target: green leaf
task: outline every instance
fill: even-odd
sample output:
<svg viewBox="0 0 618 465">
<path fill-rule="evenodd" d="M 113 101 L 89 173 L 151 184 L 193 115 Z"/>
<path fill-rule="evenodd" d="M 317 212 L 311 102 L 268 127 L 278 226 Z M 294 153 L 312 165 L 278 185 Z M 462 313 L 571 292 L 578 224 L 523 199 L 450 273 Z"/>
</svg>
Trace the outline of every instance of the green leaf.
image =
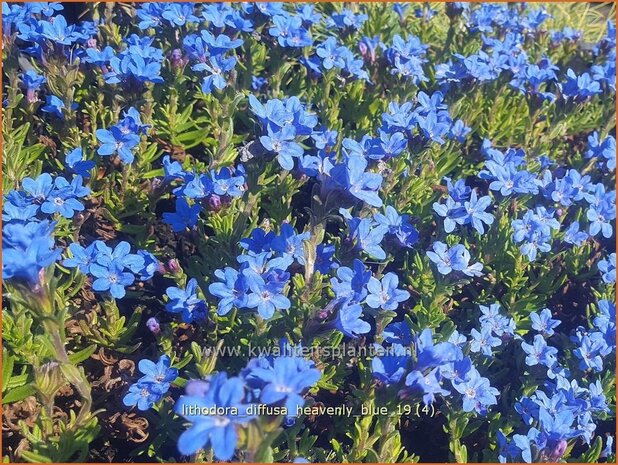
<svg viewBox="0 0 618 465">
<path fill-rule="evenodd" d="M 13 372 L 14 360 L 8 353 L 7 349 L 3 347 L 2 356 L 2 391 L 3 393 L 6 389 Z"/>
<path fill-rule="evenodd" d="M 32 385 L 28 384 L 13 389 L 9 391 L 6 395 L 3 395 L 2 402 L 3 405 L 6 404 L 18 402 L 26 398 L 27 397 L 35 394 L 35 389 Z"/>
<path fill-rule="evenodd" d="M 93 344 L 78 352 L 69 355 L 69 360 L 74 364 L 79 364 L 87 359 L 95 352 L 97 348 L 97 344 Z"/>
</svg>

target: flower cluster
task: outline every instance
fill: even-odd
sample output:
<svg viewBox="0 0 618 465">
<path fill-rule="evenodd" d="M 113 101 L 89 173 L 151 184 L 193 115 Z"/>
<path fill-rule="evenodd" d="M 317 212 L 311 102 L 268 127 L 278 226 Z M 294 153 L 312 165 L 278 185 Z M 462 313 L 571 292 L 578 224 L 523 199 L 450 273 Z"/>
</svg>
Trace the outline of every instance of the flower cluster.
<svg viewBox="0 0 618 465">
<path fill-rule="evenodd" d="M 98 292 L 108 293 L 114 298 L 119 299 L 125 297 L 127 287 L 132 285 L 137 277 L 142 280 L 150 280 L 158 269 L 158 260 L 151 253 L 141 249 L 135 254 L 130 253 L 131 246 L 128 242 L 122 241 L 113 248 L 106 245 L 103 241 L 98 240 L 85 247 L 77 243 L 72 243 L 67 248 L 71 252 L 70 257 L 63 260 L 63 266 L 70 268 L 78 268 L 81 273 L 89 275 L 93 278 L 92 289 Z"/>
<path fill-rule="evenodd" d="M 462 407 L 465 412 L 475 411 L 481 414 L 487 413 L 487 408 L 497 403 L 496 397 L 499 393 L 495 388 L 491 387 L 488 379 L 481 376 L 469 356 L 464 356 L 465 336 L 461 342 L 458 332 L 453 333 L 447 342 L 434 343 L 431 329 L 426 329 L 415 336 L 406 322 L 388 325 L 384 331 L 384 342 L 390 345 L 383 349 L 387 354 L 374 358 L 372 362 L 373 376 L 388 386 L 399 384 L 403 381 L 399 395 L 405 398 L 419 394 L 426 405 L 434 403 L 437 395 L 450 398 L 455 393 L 445 388 L 445 383 L 461 395 Z M 413 342 L 414 352 L 408 346 Z"/>
<path fill-rule="evenodd" d="M 307 462 L 498 461 L 615 461 L 612 434 L 615 428 L 615 219 L 615 26 L 604 6 L 503 3 L 346 4 L 144 2 L 97 5 L 37 3 L 3 4 L 3 289 L 3 376 L 12 389 L 2 396 L 8 411 L 21 411 L 21 403 L 32 394 L 36 412 L 58 412 L 25 420 L 7 443 L 7 459 L 48 462 L 105 458 L 114 461 L 196 461 Z M 117 434 L 120 421 L 132 434 Z M 141 378 L 131 380 L 136 362 Z M 74 387 L 70 395 L 55 386 Z"/>
<path fill-rule="evenodd" d="M 108 129 L 100 129 L 96 131 L 96 136 L 100 144 L 97 153 L 102 156 L 117 156 L 122 163 L 129 164 L 133 163 L 134 159 L 134 150 L 140 141 L 140 134 L 146 134 L 149 127 L 141 122 L 140 114 L 135 108 L 131 107 L 126 112 L 123 119 L 113 126 Z"/>
<path fill-rule="evenodd" d="M 127 393 L 123 399 L 123 404 L 129 407 L 135 406 L 142 411 L 149 410 L 155 404 L 168 392 L 171 385 L 178 376 L 178 369 L 171 367 L 171 362 L 170 357 L 162 354 L 157 363 L 155 363 L 147 359 L 140 360 L 138 367 L 140 372 L 144 375 L 136 383 L 131 385 Z"/>
<path fill-rule="evenodd" d="M 491 225 L 495 218 L 489 213 L 485 211 L 491 204 L 491 198 L 488 196 L 478 197 L 477 193 L 465 185 L 465 181 L 459 179 L 454 185 L 447 177 L 448 196 L 444 204 L 435 202 L 433 205 L 433 209 L 439 216 L 444 217 L 444 229 L 446 233 L 451 233 L 457 225 L 471 224 L 478 233 L 482 235 L 485 233 L 484 224 Z"/>
<path fill-rule="evenodd" d="M 298 354 L 298 348 L 291 347 L 283 340 L 277 356 L 252 358 L 238 376 L 228 377 L 227 372 L 219 372 L 201 380 L 190 380 L 186 387 L 186 394 L 180 397 L 176 404 L 176 412 L 187 420 L 190 424 L 189 428 L 181 434 L 178 444 L 179 451 L 185 455 L 190 455 L 203 448 L 212 447 L 215 457 L 220 460 L 231 460 L 234 455 L 239 436 L 238 429 L 256 419 L 259 410 L 256 405 L 278 406 L 290 419 L 297 416 L 297 409 L 305 404 L 304 394 L 318 382 L 322 375 L 313 362 L 306 360 Z"/>
</svg>

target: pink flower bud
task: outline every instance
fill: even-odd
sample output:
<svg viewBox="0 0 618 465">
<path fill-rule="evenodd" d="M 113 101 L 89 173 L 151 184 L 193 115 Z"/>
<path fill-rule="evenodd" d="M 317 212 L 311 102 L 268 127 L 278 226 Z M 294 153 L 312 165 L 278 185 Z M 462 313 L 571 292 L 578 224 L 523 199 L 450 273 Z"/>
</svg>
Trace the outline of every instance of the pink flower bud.
<svg viewBox="0 0 618 465">
<path fill-rule="evenodd" d="M 152 317 L 147 320 L 146 325 L 153 335 L 159 335 L 161 331 L 160 325 L 159 321 L 156 318 Z"/>
<path fill-rule="evenodd" d="M 175 259 L 170 259 L 167 263 L 166 267 L 168 272 L 175 275 L 175 274 L 179 274 L 181 272 L 181 268 L 179 263 L 177 259 L 173 258 Z"/>
</svg>

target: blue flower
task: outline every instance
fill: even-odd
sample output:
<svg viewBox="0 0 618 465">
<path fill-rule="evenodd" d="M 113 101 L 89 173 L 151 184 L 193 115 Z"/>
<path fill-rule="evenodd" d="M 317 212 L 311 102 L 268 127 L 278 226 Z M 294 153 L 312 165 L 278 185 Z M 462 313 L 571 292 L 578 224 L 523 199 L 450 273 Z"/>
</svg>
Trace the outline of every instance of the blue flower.
<svg viewBox="0 0 618 465">
<path fill-rule="evenodd" d="M 140 114 L 138 110 L 133 107 L 131 107 L 124 112 L 124 117 L 118 122 L 116 126 L 121 129 L 122 132 L 126 133 L 143 134 L 147 134 L 149 129 L 151 125 L 142 123 Z"/>
<path fill-rule="evenodd" d="M 597 266 L 599 270 L 602 274 L 602 278 L 605 283 L 611 284 L 616 282 L 616 253 L 609 254 L 608 260 L 604 259 L 599 261 Z"/>
<path fill-rule="evenodd" d="M 196 321 L 202 321 L 206 318 L 208 309 L 204 300 L 200 299 L 197 295 L 198 286 L 197 281 L 198 280 L 191 278 L 184 289 L 176 287 L 169 287 L 165 290 L 169 300 L 165 307 L 166 311 L 173 313 L 181 313 L 183 322 L 188 323 Z"/>
<path fill-rule="evenodd" d="M 410 327 L 406 321 L 397 322 L 391 323 L 384 329 L 383 333 L 384 341 L 391 344 L 399 344 L 405 346 L 409 346 L 412 342 L 412 335 Z"/>
<path fill-rule="evenodd" d="M 192 199 L 202 199 L 212 194 L 214 186 L 210 177 L 206 174 L 198 175 L 195 173 L 191 173 L 184 177 L 186 184 L 174 190 L 174 192 L 177 196 L 182 195 Z"/>
<path fill-rule="evenodd" d="M 577 101 L 582 101 L 600 93 L 601 93 L 601 88 L 598 82 L 593 80 L 591 76 L 587 73 L 583 73 L 578 77 L 573 70 L 569 68 L 566 74 L 567 80 L 560 85 L 561 91 L 566 98 L 572 98 Z"/>
<path fill-rule="evenodd" d="M 470 255 L 464 245 L 458 244 L 450 248 L 445 244 L 439 241 L 435 241 L 432 245 L 433 251 L 428 251 L 427 256 L 438 266 L 438 272 L 444 275 L 448 275 L 453 271 L 460 271 L 469 276 L 481 276 L 482 264 L 478 262 L 469 266 Z"/>
<path fill-rule="evenodd" d="M 48 95 L 46 99 L 46 104 L 40 108 L 42 112 L 51 113 L 55 115 L 60 119 L 64 119 L 64 114 L 63 110 L 65 109 L 65 104 L 61 99 L 54 95 Z"/>
<path fill-rule="evenodd" d="M 276 357 L 261 363 L 256 363 L 254 367 L 248 368 L 243 375 L 252 386 L 260 390 L 259 397 L 260 401 L 268 405 L 281 405 L 287 407 L 287 418 L 295 418 L 297 414 L 297 408 L 303 406 L 305 402 L 303 396 L 307 390 L 316 384 L 323 374 L 316 368 L 314 363 L 293 355 Z"/>
<path fill-rule="evenodd" d="M 52 22 L 46 21 L 40 21 L 39 26 L 41 31 L 41 35 L 47 39 L 57 44 L 64 45 L 70 45 L 77 40 L 78 37 L 75 31 L 75 25 L 68 26 L 66 19 L 61 15 L 56 15 Z"/>
<path fill-rule="evenodd" d="M 571 223 L 564 233 L 564 241 L 570 244 L 573 244 L 579 246 L 588 239 L 589 235 L 584 231 L 580 231 L 579 221 L 575 221 Z"/>
<path fill-rule="evenodd" d="M 170 356 L 162 355 L 156 364 L 151 361 L 146 359 L 140 360 L 138 367 L 140 372 L 145 375 L 139 381 L 148 382 L 160 385 L 162 391 L 166 391 L 169 389 L 169 385 L 178 377 L 178 370 L 175 368 L 170 368 L 171 364 Z"/>
<path fill-rule="evenodd" d="M 213 56 L 209 58 L 209 63 L 200 63 L 191 67 L 195 71 L 205 71 L 209 73 L 202 81 L 201 89 L 203 93 L 210 94 L 214 88 L 221 90 L 225 88 L 228 84 L 224 74 L 234 69 L 236 62 L 236 57 L 223 57 Z"/>
<path fill-rule="evenodd" d="M 136 406 L 141 411 L 146 411 L 153 407 L 163 396 L 166 393 L 162 393 L 158 390 L 158 386 L 151 383 L 138 381 L 130 386 L 128 392 L 123 398 L 123 404 L 128 407 Z"/>
<path fill-rule="evenodd" d="M 257 91 L 263 88 L 268 82 L 266 78 L 258 76 L 252 76 L 251 88 L 252 90 Z"/>
<path fill-rule="evenodd" d="M 37 101 L 37 92 L 41 86 L 46 82 L 46 78 L 38 74 L 33 70 L 29 70 L 22 75 L 22 81 L 26 89 L 26 98 L 28 102 L 32 103 Z"/>
<path fill-rule="evenodd" d="M 267 233 L 264 229 L 260 228 L 254 228 L 251 233 L 249 237 L 241 239 L 240 242 L 240 246 L 252 253 L 257 254 L 262 252 L 266 252 L 271 250 L 271 244 L 272 240 L 275 236 L 275 233 L 271 231 Z"/>
<path fill-rule="evenodd" d="M 586 213 L 586 218 L 590 221 L 589 232 L 590 236 L 595 236 L 601 232 L 604 238 L 610 238 L 613 233 L 613 228 L 611 222 L 616 217 L 615 198 L 609 199 L 605 196 L 602 200 L 594 197 L 592 194 L 587 194 L 586 198 L 589 202 L 592 200 L 591 204 Z"/>
<path fill-rule="evenodd" d="M 47 198 L 53 188 L 53 180 L 50 174 L 46 173 L 43 173 L 35 179 L 27 177 L 22 180 L 22 187 L 24 191 L 32 197 L 34 201 L 41 202 Z"/>
<path fill-rule="evenodd" d="M 33 2 L 29 5 L 30 7 L 30 12 L 34 14 L 42 14 L 47 17 L 53 16 L 57 11 L 61 11 L 64 9 L 63 5 L 57 2 Z"/>
<path fill-rule="evenodd" d="M 310 235 L 309 231 L 299 234 L 297 234 L 293 226 L 287 222 L 281 225 L 280 235 L 273 237 L 270 245 L 273 251 L 277 252 L 284 257 L 288 256 L 292 258 L 302 265 L 305 265 L 304 248 L 304 242 L 310 239 Z"/>
<path fill-rule="evenodd" d="M 140 255 L 130 253 L 130 244 L 125 241 L 118 243 L 114 249 L 110 248 L 103 241 L 95 241 L 95 245 L 97 253 L 95 260 L 99 265 L 106 266 L 113 262 L 124 268 L 129 268 L 134 273 L 138 273 L 144 268 L 144 260 Z"/>
<path fill-rule="evenodd" d="M 486 414 L 488 406 L 497 404 L 496 396 L 500 393 L 498 390 L 490 386 L 489 379 L 480 376 L 476 369 L 471 369 L 467 376 L 466 380 L 462 382 L 454 381 L 453 386 L 463 397 L 463 412 L 469 412 L 473 410 L 481 414 Z"/>
<path fill-rule="evenodd" d="M 371 325 L 363 320 L 361 319 L 362 309 L 361 305 L 357 304 L 349 304 L 347 301 L 342 304 L 337 313 L 336 319 L 333 324 L 335 328 L 342 332 L 346 336 L 353 338 L 359 337 L 357 335 L 368 333 L 371 329 Z"/>
<path fill-rule="evenodd" d="M 542 364 L 550 368 L 556 363 L 556 359 L 557 349 L 548 346 L 543 336 L 537 333 L 534 338 L 533 344 L 528 344 L 522 341 L 521 345 L 526 354 L 526 365 L 531 366 Z"/>
<path fill-rule="evenodd" d="M 165 155 L 162 161 L 165 175 L 164 178 L 164 182 L 169 183 L 177 179 L 182 178 L 187 174 L 182 170 L 182 165 L 177 161 L 172 162 L 169 155 Z"/>
<path fill-rule="evenodd" d="M 453 232 L 457 224 L 462 224 L 467 213 L 463 206 L 460 202 L 456 201 L 450 196 L 446 200 L 446 204 L 441 204 L 436 201 L 433 205 L 433 209 L 439 216 L 444 217 L 444 229 L 447 234 Z"/>
<path fill-rule="evenodd" d="M 372 276 L 367 284 L 367 289 L 369 293 L 366 300 L 367 305 L 375 309 L 380 308 L 384 310 L 396 310 L 401 302 L 406 301 L 410 296 L 409 291 L 398 289 L 399 279 L 395 273 L 390 272 L 383 276 L 381 282 Z"/>
<path fill-rule="evenodd" d="M 126 293 L 125 287 L 132 285 L 135 279 L 134 274 L 124 271 L 124 266 L 120 265 L 117 261 L 111 261 L 105 266 L 98 263 L 92 263 L 89 269 L 90 273 L 96 278 L 92 285 L 92 289 L 98 292 L 104 292 L 108 291 L 115 298 L 119 299 L 124 297 Z"/>
<path fill-rule="evenodd" d="M 480 332 L 473 328 L 471 331 L 472 340 L 470 344 L 470 351 L 474 353 L 480 352 L 484 355 L 490 357 L 493 353 L 492 348 L 495 347 L 500 346 L 502 343 L 501 339 L 493 336 L 491 326 L 482 326 Z"/>
<path fill-rule="evenodd" d="M 424 116 L 418 115 L 417 121 L 419 128 L 424 136 L 424 137 L 441 145 L 445 143 L 443 136 L 447 135 L 450 129 L 450 125 L 439 120 L 437 114 L 433 111 Z"/>
<path fill-rule="evenodd" d="M 186 230 L 187 228 L 192 229 L 196 226 L 201 208 L 199 204 L 190 205 L 184 197 L 176 198 L 176 212 L 172 213 L 168 212 L 164 212 L 162 216 L 164 222 L 172 227 L 174 232 L 181 232 Z"/>
<path fill-rule="evenodd" d="M 378 224 L 387 226 L 389 229 L 388 234 L 394 237 L 399 245 L 403 247 L 411 247 L 418 241 L 419 237 L 418 231 L 412 225 L 409 220 L 409 214 L 399 215 L 393 206 L 387 206 L 386 209 L 385 214 L 377 213 L 374 215 L 374 219 Z"/>
<path fill-rule="evenodd" d="M 308 27 L 321 22 L 322 20 L 322 14 L 316 10 L 315 5 L 309 4 L 299 4 L 297 8 L 297 14 L 302 20 L 304 25 Z"/>
<path fill-rule="evenodd" d="M 274 315 L 275 310 L 286 310 L 290 308 L 291 304 L 290 300 L 285 296 L 283 292 L 285 284 L 275 281 L 265 281 L 263 277 L 255 273 L 246 274 L 247 280 L 247 284 L 252 292 L 248 297 L 247 303 L 245 305 L 249 308 L 257 308 L 258 313 L 262 318 L 269 319 Z"/>
<path fill-rule="evenodd" d="M 141 281 L 146 281 L 154 277 L 155 272 L 159 271 L 160 264 L 157 258 L 151 253 L 145 250 L 138 250 L 136 254 L 144 260 L 144 264 L 142 269 L 138 272 Z"/>
<path fill-rule="evenodd" d="M 205 447 L 212 447 L 215 457 L 219 460 L 227 461 L 232 459 L 238 439 L 237 426 L 249 422 L 253 417 L 246 412 L 250 404 L 244 403 L 245 391 L 243 380 L 237 377 L 228 378 L 226 373 L 220 372 L 210 377 L 204 387 L 205 392 L 197 392 L 181 396 L 176 403 L 175 408 L 177 414 L 185 418 L 192 425 L 181 434 L 178 440 L 178 448 L 181 454 L 190 455 Z"/>
<path fill-rule="evenodd" d="M 212 184 L 214 193 L 221 196 L 226 195 L 233 197 L 242 197 L 245 190 L 245 175 L 241 164 L 235 170 L 225 167 L 216 172 L 215 170 L 211 170 Z"/>
<path fill-rule="evenodd" d="M 463 356 L 461 349 L 455 345 L 449 342 L 443 342 L 436 344 L 433 343 L 432 329 L 426 328 L 419 334 L 414 339 L 416 351 L 416 364 L 415 369 L 423 371 L 429 368 L 443 367 L 445 365 L 461 360 Z"/>
<path fill-rule="evenodd" d="M 355 219 L 349 220 L 349 224 L 351 231 L 351 236 L 359 249 L 367 253 L 369 256 L 379 260 L 384 260 L 386 257 L 386 252 L 381 248 L 381 243 L 388 230 L 388 226 L 381 224 L 376 224 L 371 218 L 365 218 L 361 219 Z"/>
<path fill-rule="evenodd" d="M 431 405 L 435 400 L 435 395 L 439 394 L 443 396 L 448 396 L 450 392 L 442 387 L 441 382 L 441 378 L 439 368 L 435 368 L 425 374 L 417 370 L 410 372 L 405 379 L 405 384 L 411 391 L 420 391 L 423 395 L 423 402 L 427 405 Z"/>
<path fill-rule="evenodd" d="M 529 315 L 532 323 L 532 329 L 533 329 L 539 332 L 543 335 L 548 337 L 554 335 L 554 329 L 561 324 L 560 320 L 555 320 L 551 318 L 552 314 L 548 308 L 544 308 L 540 313 L 533 312 Z"/>
<path fill-rule="evenodd" d="M 602 142 L 600 139 L 597 131 L 595 131 L 590 135 L 588 137 L 588 149 L 585 153 L 586 158 L 595 157 L 606 160 L 607 168 L 613 171 L 616 166 L 616 142 L 614 136 L 608 135 Z"/>
<path fill-rule="evenodd" d="M 371 271 L 366 268 L 361 260 L 355 259 L 353 263 L 353 269 L 346 267 L 341 267 L 337 269 L 337 278 L 332 277 L 330 281 L 332 289 L 335 293 L 337 298 L 348 300 L 355 303 L 359 303 L 366 297 L 367 293 L 366 287 L 372 275 Z"/>
<path fill-rule="evenodd" d="M 333 259 L 336 251 L 334 245 L 323 244 L 317 245 L 316 253 L 316 257 L 314 266 L 316 271 L 322 274 L 328 274 L 331 269 L 335 269 L 339 266 Z"/>
<path fill-rule="evenodd" d="M 467 137 L 470 133 L 472 129 L 465 124 L 462 120 L 458 120 L 453 123 L 449 131 L 448 137 L 461 143 L 464 143 Z"/>
<path fill-rule="evenodd" d="M 397 132 L 390 134 L 381 130 L 379 139 L 374 139 L 367 155 L 369 159 L 380 160 L 387 160 L 396 157 L 402 153 L 407 146 L 408 142 L 403 133 Z"/>
<path fill-rule="evenodd" d="M 483 223 L 490 225 L 494 222 L 494 217 L 485 211 L 491 204 L 491 199 L 489 196 L 485 196 L 478 198 L 475 190 L 473 190 L 469 201 L 464 202 L 465 215 L 464 215 L 458 220 L 462 222 L 461 224 L 472 224 L 479 234 L 483 235 L 485 231 Z"/>
<path fill-rule="evenodd" d="M 57 213 L 66 218 L 73 218 L 75 211 L 83 211 L 85 208 L 83 204 L 76 199 L 73 189 L 64 178 L 58 177 L 55 181 L 55 186 L 40 207 L 42 212 L 51 215 Z"/>
<path fill-rule="evenodd" d="M 3 264 L 3 279 L 18 281 L 34 286 L 40 283 L 40 271 L 51 265 L 59 258 L 61 251 L 54 248 L 54 240 L 51 234 L 56 224 L 48 221 L 41 222 L 19 223 L 11 223 L 3 225 L 2 244 Z"/>
<path fill-rule="evenodd" d="M 139 410 L 144 411 L 149 409 L 167 393 L 171 384 L 178 377 L 178 369 L 170 367 L 171 361 L 168 355 L 162 355 L 156 364 L 150 360 L 144 359 L 140 360 L 138 367 L 140 372 L 144 375 L 134 384 L 130 386 L 129 391 L 123 399 L 124 406 L 137 406 Z"/>
<path fill-rule="evenodd" d="M 292 170 L 294 167 L 294 158 L 298 158 L 302 156 L 304 152 L 302 147 L 293 140 L 295 140 L 296 132 L 293 126 L 287 126 L 276 132 L 272 130 L 269 125 L 267 128 L 268 136 L 260 136 L 260 141 L 264 147 L 269 151 L 275 152 L 277 154 L 277 158 L 281 167 L 287 170 Z"/>
<path fill-rule="evenodd" d="M 121 83 L 133 83 L 142 84 L 146 82 L 161 83 L 164 79 L 160 76 L 161 66 L 163 55 L 162 50 L 152 46 L 154 38 L 148 37 L 141 38 L 133 34 L 125 40 L 127 48 L 115 56 L 110 59 L 110 66 L 111 70 L 104 75 L 105 81 L 110 84 Z"/>
<path fill-rule="evenodd" d="M 419 38 L 410 34 L 406 41 L 398 34 L 393 37 L 392 45 L 386 50 L 385 54 L 390 64 L 395 67 L 391 70 L 391 74 L 398 74 L 410 79 L 417 86 L 422 82 L 427 81 L 422 65 L 427 61 L 424 57 L 429 46 L 422 44 Z"/>
<path fill-rule="evenodd" d="M 269 33 L 272 37 L 276 37 L 280 46 L 285 47 L 301 47 L 310 46 L 313 44 L 313 40 L 307 30 L 302 27 L 302 18 L 298 16 L 282 15 L 276 15 L 272 18 L 273 26 L 268 29 Z"/>
<path fill-rule="evenodd" d="M 4 199 L 3 208 L 2 220 L 5 224 L 11 222 L 24 222 L 36 221 L 35 217 L 39 210 L 39 205 L 30 203 L 23 191 L 17 191 L 13 190 L 8 193 Z"/>
<path fill-rule="evenodd" d="M 580 360 L 579 364 L 579 368 L 583 371 L 590 369 L 599 372 L 603 370 L 603 357 L 608 351 L 607 343 L 601 338 L 595 336 L 595 332 L 590 335 L 585 333 L 578 342 L 579 347 L 576 348 L 573 352 L 576 357 Z"/>
<path fill-rule="evenodd" d="M 405 375 L 409 364 L 411 360 L 410 349 L 398 344 L 394 344 L 389 348 L 383 349 L 386 353 L 378 357 L 372 358 L 372 373 L 375 378 L 388 385 L 398 383 Z"/>
<path fill-rule="evenodd" d="M 382 183 L 382 176 L 376 173 L 366 172 L 368 161 L 360 156 L 354 155 L 346 157 L 344 163 L 335 165 L 330 171 L 329 175 L 340 185 L 355 197 L 374 207 L 382 207 L 382 200 L 377 195 Z"/>
<path fill-rule="evenodd" d="M 453 385 L 457 383 L 464 383 L 472 378 L 476 371 L 472 365 L 472 361 L 470 357 L 464 357 L 462 359 L 440 365 L 440 372 L 443 377 L 450 380 Z"/>
<path fill-rule="evenodd" d="M 81 148 L 76 148 L 66 154 L 65 159 L 65 164 L 72 172 L 85 178 L 90 178 L 90 170 L 96 166 L 95 162 L 91 160 L 84 160 L 83 156 L 83 152 Z"/>
<path fill-rule="evenodd" d="M 368 14 L 360 13 L 356 14 L 348 8 L 344 8 L 339 12 L 334 12 L 330 18 L 332 22 L 337 28 L 342 29 L 348 29 L 357 30 L 361 28 L 364 23 L 368 18 Z"/>
<path fill-rule="evenodd" d="M 494 303 L 488 306 L 478 305 L 481 311 L 481 315 L 479 319 L 480 322 L 483 327 L 489 327 L 493 333 L 503 339 L 507 336 L 513 336 L 515 329 L 515 321 L 511 318 L 506 317 L 500 314 L 500 303 Z"/>
<path fill-rule="evenodd" d="M 94 263 L 97 255 L 96 242 L 94 242 L 85 248 L 77 243 L 73 243 L 68 246 L 68 250 L 70 250 L 72 256 L 62 261 L 63 265 L 70 268 L 78 267 L 82 273 L 90 273 L 90 264 Z"/>
<path fill-rule="evenodd" d="M 538 250 L 545 252 L 551 251 L 552 229 L 557 230 L 560 226 L 559 222 L 555 219 L 553 210 L 547 210 L 543 207 L 538 207 L 534 210 L 528 210 L 521 220 L 514 220 L 512 224 L 514 231 L 512 238 L 515 243 L 524 242 L 520 249 L 521 253 L 528 257 L 529 261 L 533 261 L 536 259 Z"/>
<path fill-rule="evenodd" d="M 109 129 L 100 129 L 96 131 L 96 137 L 101 144 L 96 152 L 102 156 L 106 156 L 117 155 L 123 163 L 131 164 L 134 160 L 133 148 L 138 145 L 140 140 L 137 134 L 123 132 L 120 128 L 113 126 Z"/>
<path fill-rule="evenodd" d="M 341 54 L 341 49 L 334 37 L 330 37 L 316 47 L 316 53 L 318 57 L 322 58 L 322 66 L 327 70 L 331 69 L 334 67 L 342 68 L 345 66 L 345 62 Z"/>
<path fill-rule="evenodd" d="M 169 21 L 172 26 L 182 26 L 186 23 L 197 23 L 200 21 L 197 17 L 193 15 L 194 5 L 186 3 L 167 3 L 164 10 L 161 14 L 161 17 Z"/>
<path fill-rule="evenodd" d="M 218 304 L 217 314 L 221 315 L 226 315 L 233 307 L 240 308 L 245 307 L 247 303 L 247 295 L 248 287 L 243 276 L 236 270 L 227 266 L 224 270 L 215 270 L 215 276 L 224 282 L 217 282 L 210 284 L 208 290 L 212 295 L 221 299 Z"/>
</svg>

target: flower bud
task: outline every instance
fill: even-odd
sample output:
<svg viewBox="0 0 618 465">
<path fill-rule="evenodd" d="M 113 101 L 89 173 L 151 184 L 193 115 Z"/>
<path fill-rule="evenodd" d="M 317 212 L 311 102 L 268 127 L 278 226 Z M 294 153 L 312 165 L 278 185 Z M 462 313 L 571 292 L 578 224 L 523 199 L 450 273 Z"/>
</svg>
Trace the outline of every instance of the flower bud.
<svg viewBox="0 0 618 465">
<path fill-rule="evenodd" d="M 60 364 L 57 362 L 48 362 L 34 369 L 34 385 L 40 396 L 43 404 L 49 405 L 53 405 L 54 399 L 57 393 L 66 383 L 66 382 L 60 370 Z"/>
<path fill-rule="evenodd" d="M 182 271 L 179 261 L 175 258 L 168 260 L 166 267 L 168 272 L 174 275 L 179 275 Z"/>
<path fill-rule="evenodd" d="M 216 212 L 220 210 L 222 206 L 222 201 L 220 196 L 216 194 L 213 194 L 208 198 L 208 202 L 207 200 L 209 210 L 213 212 Z"/>
<path fill-rule="evenodd" d="M 147 320 L 146 325 L 151 332 L 152 334 L 156 336 L 160 334 L 161 330 L 159 321 L 156 318 L 152 317 Z"/>
<path fill-rule="evenodd" d="M 38 101 L 38 95 L 37 90 L 33 89 L 27 89 L 26 94 L 26 101 L 29 103 L 34 103 Z"/>
<path fill-rule="evenodd" d="M 563 439 L 558 442 L 551 450 L 548 457 L 550 460 L 556 462 L 560 460 L 564 454 L 567 448 L 567 442 Z"/>
<path fill-rule="evenodd" d="M 183 57 L 182 52 L 180 49 L 175 49 L 171 52 L 170 57 L 170 61 L 173 68 L 181 68 L 186 65 L 187 60 Z"/>
</svg>

